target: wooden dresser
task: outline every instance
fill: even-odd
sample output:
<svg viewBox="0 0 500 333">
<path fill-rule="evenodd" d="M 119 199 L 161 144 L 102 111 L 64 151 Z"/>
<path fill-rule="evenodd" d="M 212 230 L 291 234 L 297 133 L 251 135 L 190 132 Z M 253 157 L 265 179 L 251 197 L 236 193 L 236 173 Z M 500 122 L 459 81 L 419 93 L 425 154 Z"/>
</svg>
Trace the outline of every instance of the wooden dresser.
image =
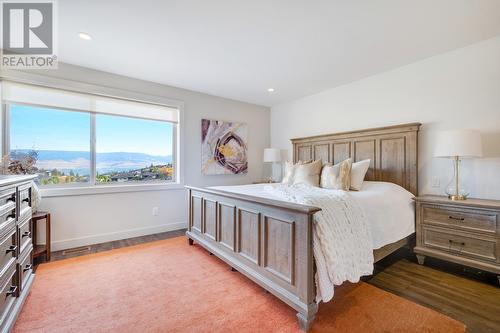
<svg viewBox="0 0 500 333">
<path fill-rule="evenodd" d="M 492 272 L 498 275 L 500 283 L 500 201 L 491 200 L 471 199 L 463 201 L 453 201 L 441 196 L 421 196 L 416 198 L 416 215 L 417 219 L 416 232 L 417 243 L 414 251 L 420 264 L 424 263 L 425 255 Z"/>
<path fill-rule="evenodd" d="M 0 176 L 0 290 L 1 294 L 0 299 L 0 333 L 9 332 L 12 328 L 15 321 L 28 294 L 34 278 L 32 271 L 32 253 L 33 247 L 31 237 L 31 188 L 32 180 L 37 176 Z"/>
</svg>

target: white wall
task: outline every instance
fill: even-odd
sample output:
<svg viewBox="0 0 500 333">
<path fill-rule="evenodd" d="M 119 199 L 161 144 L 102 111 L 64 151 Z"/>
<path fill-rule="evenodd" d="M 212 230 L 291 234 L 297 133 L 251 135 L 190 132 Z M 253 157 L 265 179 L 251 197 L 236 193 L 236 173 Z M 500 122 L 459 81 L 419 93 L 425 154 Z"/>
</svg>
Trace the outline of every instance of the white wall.
<svg viewBox="0 0 500 333">
<path fill-rule="evenodd" d="M 291 157 L 290 138 L 413 122 L 424 123 L 419 138 L 419 193 L 442 193 L 452 174 L 451 161 L 433 158 L 433 145 L 436 133 L 439 129 L 469 128 L 482 130 L 484 150 L 484 159 L 464 161 L 464 177 L 474 197 L 500 199 L 500 36 L 495 38 L 352 83 L 271 108 L 271 146 L 287 149 Z M 435 176 L 440 179 L 441 188 L 432 188 L 431 181 Z"/>
<path fill-rule="evenodd" d="M 43 71 L 44 75 L 115 88 L 180 100 L 184 102 L 184 164 L 182 168 L 185 184 L 199 186 L 243 184 L 261 179 L 263 174 L 262 152 L 269 144 L 269 109 L 265 107 L 249 104 L 167 86 L 65 64 L 60 64 L 59 70 Z M 186 190 L 171 190 L 59 197 L 43 198 L 41 209 L 50 211 L 52 215 L 52 237 L 53 249 L 56 250 L 182 228 L 186 227 L 187 219 L 187 209 Z M 248 124 L 249 161 L 248 174 L 244 175 L 204 176 L 201 173 L 201 138 L 200 127 L 202 118 L 244 122 Z M 151 209 L 159 206 L 159 216 L 153 216 Z"/>
</svg>

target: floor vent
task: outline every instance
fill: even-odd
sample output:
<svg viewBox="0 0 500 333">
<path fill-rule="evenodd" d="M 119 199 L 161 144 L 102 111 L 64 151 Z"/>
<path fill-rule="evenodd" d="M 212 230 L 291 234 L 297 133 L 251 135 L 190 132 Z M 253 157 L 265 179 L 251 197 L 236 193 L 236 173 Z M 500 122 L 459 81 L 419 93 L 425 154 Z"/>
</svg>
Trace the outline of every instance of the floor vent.
<svg viewBox="0 0 500 333">
<path fill-rule="evenodd" d="M 63 256 L 77 254 L 81 254 L 86 252 L 90 252 L 91 249 L 90 246 L 83 246 L 85 247 L 81 247 L 65 250 L 63 250 L 62 253 Z"/>
</svg>

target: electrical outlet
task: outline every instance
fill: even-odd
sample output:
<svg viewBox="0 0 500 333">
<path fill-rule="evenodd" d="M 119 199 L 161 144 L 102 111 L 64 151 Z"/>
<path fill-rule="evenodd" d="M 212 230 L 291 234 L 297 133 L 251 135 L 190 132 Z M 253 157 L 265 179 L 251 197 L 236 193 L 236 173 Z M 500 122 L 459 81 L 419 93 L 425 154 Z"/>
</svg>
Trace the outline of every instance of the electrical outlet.
<svg viewBox="0 0 500 333">
<path fill-rule="evenodd" d="M 440 178 L 438 177 L 433 177 L 432 180 L 431 186 L 434 188 L 439 188 L 440 186 Z"/>
<path fill-rule="evenodd" d="M 158 216 L 159 212 L 159 208 L 157 207 L 153 207 L 152 210 L 152 215 L 154 216 Z"/>
</svg>

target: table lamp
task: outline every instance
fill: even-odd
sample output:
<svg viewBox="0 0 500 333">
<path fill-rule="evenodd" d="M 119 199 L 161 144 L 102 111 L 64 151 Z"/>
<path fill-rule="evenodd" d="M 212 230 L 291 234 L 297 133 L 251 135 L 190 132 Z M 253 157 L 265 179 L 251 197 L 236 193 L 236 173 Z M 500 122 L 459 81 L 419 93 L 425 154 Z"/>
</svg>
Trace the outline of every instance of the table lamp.
<svg viewBox="0 0 500 333">
<path fill-rule="evenodd" d="M 480 131 L 475 130 L 449 130 L 438 133 L 434 155 L 436 157 L 450 158 L 453 160 L 454 170 L 454 176 L 446 188 L 446 193 L 451 200 L 465 200 L 470 193 L 468 189 L 464 185 L 461 179 L 461 160 L 465 158 L 473 158 L 482 156 L 482 144 Z"/>
<path fill-rule="evenodd" d="M 274 148 L 265 148 L 264 151 L 264 156 L 263 161 L 266 163 L 272 163 L 273 167 L 271 171 L 271 174 L 268 180 L 271 182 L 274 180 L 273 177 L 274 164 L 281 162 L 281 153 L 280 149 Z"/>
</svg>

